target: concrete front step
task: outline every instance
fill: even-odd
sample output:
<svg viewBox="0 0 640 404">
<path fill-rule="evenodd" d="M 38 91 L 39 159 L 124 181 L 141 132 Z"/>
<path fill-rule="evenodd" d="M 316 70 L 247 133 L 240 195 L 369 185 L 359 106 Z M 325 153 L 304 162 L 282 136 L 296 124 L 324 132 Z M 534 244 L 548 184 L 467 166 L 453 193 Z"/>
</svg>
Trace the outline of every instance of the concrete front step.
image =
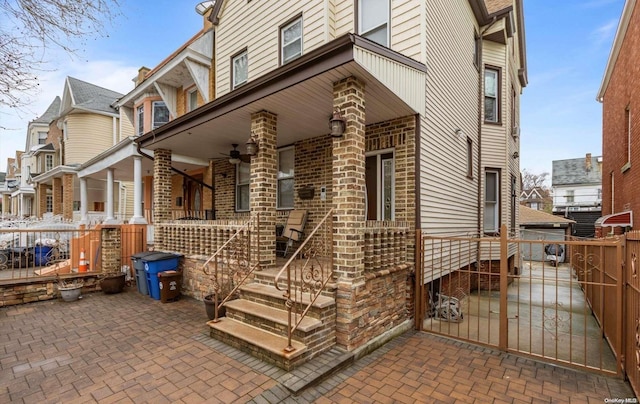
<svg viewBox="0 0 640 404">
<path fill-rule="evenodd" d="M 242 299 L 237 299 L 227 302 L 225 305 L 227 312 L 227 316 L 247 323 L 247 317 L 252 317 L 264 320 L 279 325 L 285 332 L 288 325 L 288 311 L 282 310 L 251 301 Z M 316 329 L 322 327 L 322 322 L 316 318 L 308 317 L 304 317 L 296 329 L 304 333 L 312 332 Z M 255 326 L 259 326 L 259 324 L 252 324 Z M 239 313 L 239 318 L 235 318 Z"/>
<path fill-rule="evenodd" d="M 210 336 L 252 355 L 260 359 L 274 364 L 286 370 L 290 370 L 294 368 L 296 364 L 296 359 L 300 359 L 307 350 L 306 345 L 296 341 L 292 341 L 293 351 L 288 352 L 284 349 L 288 346 L 287 338 L 238 321 L 227 317 L 221 317 L 218 322 L 210 321 L 206 323 L 210 328 Z"/>
<path fill-rule="evenodd" d="M 262 303 L 276 304 L 279 309 L 285 309 L 284 304 L 286 300 L 284 296 L 284 291 L 279 290 L 270 285 L 255 283 L 240 286 L 241 293 L 249 300 L 253 300 Z M 331 307 L 335 305 L 335 299 L 326 296 L 320 295 L 315 301 L 312 306 L 312 310 L 315 309 L 321 311 Z M 300 304 L 306 306 L 310 303 L 309 293 L 303 293 Z"/>
</svg>

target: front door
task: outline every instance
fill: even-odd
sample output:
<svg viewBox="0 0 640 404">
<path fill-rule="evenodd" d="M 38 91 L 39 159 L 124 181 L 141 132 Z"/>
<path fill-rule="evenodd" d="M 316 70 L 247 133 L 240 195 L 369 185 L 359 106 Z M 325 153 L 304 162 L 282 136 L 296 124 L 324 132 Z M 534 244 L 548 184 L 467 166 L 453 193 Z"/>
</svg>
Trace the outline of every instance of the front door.
<svg viewBox="0 0 640 404">
<path fill-rule="evenodd" d="M 389 150 L 367 155 L 366 160 L 367 216 L 367 220 L 394 220 L 394 209 L 395 191 L 394 193 L 395 181 L 394 174 L 395 166 L 393 150 Z"/>
</svg>

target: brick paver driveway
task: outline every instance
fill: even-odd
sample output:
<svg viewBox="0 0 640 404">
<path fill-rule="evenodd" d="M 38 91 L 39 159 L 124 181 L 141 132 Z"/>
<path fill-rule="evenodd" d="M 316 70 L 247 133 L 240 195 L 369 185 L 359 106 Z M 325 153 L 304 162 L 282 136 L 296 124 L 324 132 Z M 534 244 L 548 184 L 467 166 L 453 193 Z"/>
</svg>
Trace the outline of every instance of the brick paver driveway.
<svg viewBox="0 0 640 404">
<path fill-rule="evenodd" d="M 75 302 L 52 301 L 0 308 L 0 403 L 151 402 L 155 403 L 248 402 L 381 402 L 405 402 L 536 403 L 540 402 L 603 403 L 606 398 L 633 398 L 630 388 L 620 380 L 554 367 L 502 353 L 421 333 L 407 333 L 298 396 L 292 398 L 279 383 L 284 373 L 249 356 L 226 348 L 204 336 L 206 317 L 202 303 L 188 298 L 172 303 L 162 304 L 131 290 L 117 295 L 89 294 Z"/>
</svg>

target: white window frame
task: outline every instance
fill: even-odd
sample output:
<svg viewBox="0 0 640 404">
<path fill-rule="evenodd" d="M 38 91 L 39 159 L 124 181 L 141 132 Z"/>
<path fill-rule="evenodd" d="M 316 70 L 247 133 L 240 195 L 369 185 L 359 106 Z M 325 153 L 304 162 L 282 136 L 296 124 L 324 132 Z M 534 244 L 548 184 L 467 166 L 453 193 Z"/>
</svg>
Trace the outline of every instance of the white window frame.
<svg viewBox="0 0 640 404">
<path fill-rule="evenodd" d="M 295 147 L 291 146 L 286 148 L 278 149 L 278 161 L 277 184 L 277 209 L 286 210 L 294 209 L 295 201 Z M 280 199 L 280 192 L 281 182 L 293 180 L 293 186 L 291 187 L 291 191 L 293 194 L 291 200 L 293 205 L 289 206 L 283 205 Z M 293 161 L 292 162 L 293 172 L 290 174 L 282 172 L 280 163 L 283 161 L 281 157 L 285 152 L 289 152 L 292 151 L 291 156 Z"/>
<path fill-rule="evenodd" d="M 136 115 L 137 125 L 136 127 L 137 131 L 137 135 L 140 136 L 144 134 L 144 105 L 141 105 L 136 108 Z"/>
<path fill-rule="evenodd" d="M 155 129 L 169 122 L 170 120 L 170 114 L 165 102 L 160 100 L 155 100 L 157 101 L 152 101 L 151 105 L 152 107 L 152 129 Z M 167 111 L 167 121 L 165 122 L 161 122 L 157 123 L 156 120 L 156 106 L 158 106 L 161 104 Z"/>
<path fill-rule="evenodd" d="M 53 212 L 53 196 L 49 194 L 46 195 L 45 209 L 47 213 Z"/>
<path fill-rule="evenodd" d="M 376 196 L 377 216 L 376 220 L 395 220 L 395 186 L 396 182 L 395 175 L 396 165 L 395 148 L 388 148 L 390 149 L 378 150 L 365 153 L 365 157 L 376 157 Z M 392 160 L 391 183 L 391 194 L 390 198 L 391 208 L 391 218 L 384 218 L 384 202 L 385 198 L 383 181 L 384 173 L 384 167 L 383 162 L 387 160 Z M 382 155 L 392 154 L 391 159 L 383 159 Z M 365 205 L 365 217 L 368 213 L 368 209 Z M 365 199 L 366 203 L 368 203 L 368 198 Z"/>
<path fill-rule="evenodd" d="M 575 201 L 575 190 L 566 190 L 565 195 L 565 199 L 566 203 L 574 203 Z"/>
<path fill-rule="evenodd" d="M 495 169 L 485 169 L 485 181 L 484 212 L 483 229 L 485 233 L 495 233 L 499 231 L 500 225 L 500 192 L 501 186 L 500 171 Z M 489 176 L 495 177 L 495 193 L 490 200 L 487 190 L 487 185 Z M 494 211 L 494 219 L 490 226 L 487 222 L 487 212 L 490 208 Z"/>
<path fill-rule="evenodd" d="M 301 15 L 300 17 L 292 21 L 280 29 L 281 47 L 280 52 L 281 56 L 281 60 L 283 65 L 301 56 L 303 52 L 303 20 Z M 286 38 L 286 33 L 289 29 L 298 24 L 300 25 L 300 35 L 297 37 L 287 42 L 285 38 Z M 285 59 L 285 48 L 295 43 L 295 42 L 299 42 L 300 46 L 299 45 L 300 51 L 296 54 Z"/>
<path fill-rule="evenodd" d="M 53 155 L 49 154 L 47 154 L 43 157 L 45 157 L 45 172 L 47 172 L 53 169 L 54 162 Z"/>
<path fill-rule="evenodd" d="M 632 139 L 631 141 L 632 129 L 632 121 L 630 105 L 627 105 L 625 109 L 625 121 L 626 119 L 625 126 L 626 124 L 625 131 L 625 136 L 626 154 L 627 160 L 621 169 L 621 172 L 626 172 L 631 166 L 631 145 Z"/>
<path fill-rule="evenodd" d="M 248 50 L 245 50 L 239 53 L 232 57 L 231 63 L 232 83 L 232 89 L 235 89 L 247 83 L 248 79 Z M 238 71 L 236 68 L 237 63 L 236 62 L 244 57 L 245 60 L 245 67 L 246 71 L 244 80 L 237 81 L 238 75 Z"/>
<path fill-rule="evenodd" d="M 500 91 L 501 73 L 499 69 L 487 66 L 486 65 L 484 75 L 484 105 L 484 120 L 485 122 L 497 124 L 501 122 L 501 118 L 500 113 L 501 112 L 500 105 L 501 102 Z M 487 90 L 487 74 L 491 74 L 495 75 L 495 90 L 494 88 L 495 95 L 489 95 L 489 92 Z M 487 109 L 487 99 L 491 99 L 495 100 L 495 104 L 494 119 L 488 119 L 486 111 Z"/>
<path fill-rule="evenodd" d="M 197 96 L 198 94 L 197 88 L 194 88 L 187 91 L 187 98 L 186 96 L 187 102 L 187 112 L 189 112 L 195 110 L 198 106 Z M 193 98 L 195 94 L 195 101 Z"/>
<path fill-rule="evenodd" d="M 250 163 L 242 162 L 236 165 L 236 170 L 235 203 L 235 210 L 238 212 L 246 212 L 250 211 Z M 241 193 L 240 190 L 245 188 L 249 191 L 249 201 L 248 206 L 244 207 L 240 205 L 241 201 L 240 197 Z M 247 167 L 249 170 L 249 175 L 243 180 L 240 175 L 241 173 L 241 167 Z"/>
<path fill-rule="evenodd" d="M 359 35 L 365 38 L 378 42 L 371 38 L 371 34 L 375 32 L 384 27 L 386 32 L 385 39 L 385 43 L 381 43 L 379 44 L 389 48 L 390 40 L 390 0 L 385 0 L 386 8 L 385 12 L 386 16 L 386 20 L 371 27 L 368 27 L 368 29 L 364 29 L 365 24 L 363 24 L 363 10 L 371 8 L 366 4 L 368 0 L 358 0 L 358 23 Z"/>
<path fill-rule="evenodd" d="M 45 145 L 48 134 L 47 132 L 39 132 L 41 131 L 37 132 L 38 138 L 38 145 Z"/>
</svg>

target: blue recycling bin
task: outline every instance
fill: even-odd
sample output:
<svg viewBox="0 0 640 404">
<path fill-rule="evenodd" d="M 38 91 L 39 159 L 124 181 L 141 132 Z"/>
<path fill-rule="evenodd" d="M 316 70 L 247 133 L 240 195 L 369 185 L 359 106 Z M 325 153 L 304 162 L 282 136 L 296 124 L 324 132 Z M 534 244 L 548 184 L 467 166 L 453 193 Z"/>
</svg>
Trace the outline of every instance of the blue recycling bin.
<svg viewBox="0 0 640 404">
<path fill-rule="evenodd" d="M 48 246 L 34 246 L 34 266 L 43 266 L 47 265 L 50 255 L 52 247 Z"/>
<path fill-rule="evenodd" d="M 158 276 L 158 273 L 165 271 L 177 271 L 179 259 L 182 255 L 171 253 L 158 252 L 143 258 L 144 266 L 149 294 L 154 300 L 160 300 L 160 288 Z"/>
</svg>

